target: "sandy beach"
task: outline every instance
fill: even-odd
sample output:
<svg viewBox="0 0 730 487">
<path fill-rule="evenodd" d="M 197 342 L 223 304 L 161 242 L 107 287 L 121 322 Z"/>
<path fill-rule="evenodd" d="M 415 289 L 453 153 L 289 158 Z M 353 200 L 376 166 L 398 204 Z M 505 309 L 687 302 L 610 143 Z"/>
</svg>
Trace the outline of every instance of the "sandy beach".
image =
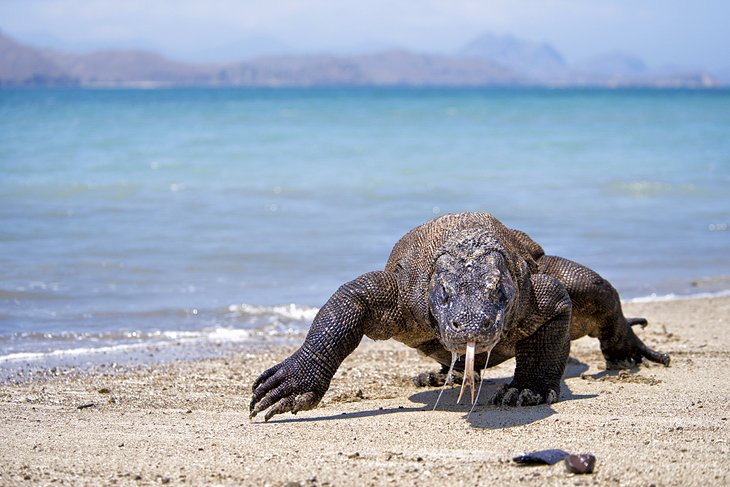
<svg viewBox="0 0 730 487">
<path fill-rule="evenodd" d="M 730 462 L 730 297 L 626 304 L 626 316 L 646 316 L 651 325 L 637 334 L 651 347 L 671 353 L 672 366 L 646 365 L 629 372 L 607 372 L 596 340 L 585 338 L 573 343 L 559 404 L 523 408 L 501 408 L 485 404 L 497 386 L 512 377 L 513 360 L 491 370 L 477 408 L 467 419 L 468 405 L 455 405 L 458 388 L 447 389 L 436 411 L 431 411 L 439 389 L 417 389 L 410 379 L 435 365 L 399 343 L 366 341 L 343 363 L 319 408 L 296 415 L 279 415 L 268 423 L 247 418 L 251 382 L 260 372 L 287 356 L 294 348 L 269 348 L 218 359 L 121 369 L 100 367 L 90 372 L 68 372 L 0 386 L 0 416 L 4 427 L 0 447 L 0 485 L 177 485 L 482 485 L 486 483 L 540 485 L 728 485 Z M 581 476 L 568 473 L 561 462 L 551 466 L 519 467 L 510 460 L 519 453 L 556 447 L 572 453 L 592 453 L 597 458 L 595 473 Z"/>
</svg>

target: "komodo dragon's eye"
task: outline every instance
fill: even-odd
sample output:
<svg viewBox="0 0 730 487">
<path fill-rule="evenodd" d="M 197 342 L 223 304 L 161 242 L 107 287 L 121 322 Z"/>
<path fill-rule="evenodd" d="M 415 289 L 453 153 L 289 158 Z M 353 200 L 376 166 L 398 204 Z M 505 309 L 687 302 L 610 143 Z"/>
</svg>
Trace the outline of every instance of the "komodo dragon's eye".
<svg viewBox="0 0 730 487">
<path fill-rule="evenodd" d="M 496 298 L 501 302 L 507 301 L 513 298 L 514 293 L 514 289 L 510 282 L 502 281 L 496 290 Z"/>
<path fill-rule="evenodd" d="M 497 300 L 497 301 L 501 301 L 504 297 L 504 293 L 502 288 L 500 287 L 502 286 L 498 286 L 497 288 L 488 293 L 489 297 L 490 297 Z"/>
<path fill-rule="evenodd" d="M 448 291 L 444 285 L 440 284 L 438 288 L 437 295 L 438 298 L 440 303 L 444 305 L 448 304 L 448 303 L 450 299 L 450 295 Z"/>
</svg>

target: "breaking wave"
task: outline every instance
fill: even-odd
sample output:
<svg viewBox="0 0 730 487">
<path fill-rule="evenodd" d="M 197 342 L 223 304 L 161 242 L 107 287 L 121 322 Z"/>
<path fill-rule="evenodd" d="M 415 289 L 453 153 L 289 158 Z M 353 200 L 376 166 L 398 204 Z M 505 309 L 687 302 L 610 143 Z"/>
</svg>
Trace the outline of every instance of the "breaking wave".
<svg viewBox="0 0 730 487">
<path fill-rule="evenodd" d="M 72 365 L 87 362 L 114 361 L 133 356 L 136 361 L 158 362 L 170 358 L 183 358 L 213 356 L 241 344 L 254 344 L 302 339 L 319 309 L 293 304 L 273 306 L 259 306 L 247 304 L 233 304 L 224 308 L 209 310 L 162 310 L 148 311 L 141 314 L 158 320 L 162 317 L 170 317 L 186 326 L 147 331 L 135 330 L 118 330 L 75 332 L 66 331 L 56 332 L 29 331 L 0 336 L 0 368 L 66 363 Z M 127 317 L 132 322 L 140 320 L 140 312 Z"/>
<path fill-rule="evenodd" d="M 730 296 L 730 290 L 720 290 L 722 291 L 710 292 L 702 292 L 690 294 L 679 294 L 675 293 L 659 294 L 654 293 L 649 295 L 623 300 L 627 303 L 643 303 L 667 301 L 684 300 L 707 298 L 723 297 Z"/>
</svg>

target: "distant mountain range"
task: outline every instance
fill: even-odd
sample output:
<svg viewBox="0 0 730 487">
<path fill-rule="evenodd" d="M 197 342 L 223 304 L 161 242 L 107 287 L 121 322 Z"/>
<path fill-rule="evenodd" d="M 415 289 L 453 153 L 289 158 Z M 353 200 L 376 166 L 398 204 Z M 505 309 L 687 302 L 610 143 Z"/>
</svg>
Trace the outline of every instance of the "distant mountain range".
<svg viewBox="0 0 730 487">
<path fill-rule="evenodd" d="M 267 56 L 235 63 L 215 64 L 196 64 L 174 61 L 149 51 L 133 50 L 109 50 L 78 54 L 34 47 L 20 43 L 0 33 L 0 86 L 162 87 L 167 86 L 311 87 L 316 86 L 518 86 L 665 87 L 707 88 L 723 84 L 710 74 L 701 71 L 651 70 L 639 59 L 626 53 L 608 53 L 570 67 L 558 51 L 548 44 L 539 44 L 508 36 L 484 35 L 469 43 L 453 55 L 439 55 L 395 49 L 368 54 L 348 55 L 287 55 Z"/>
</svg>

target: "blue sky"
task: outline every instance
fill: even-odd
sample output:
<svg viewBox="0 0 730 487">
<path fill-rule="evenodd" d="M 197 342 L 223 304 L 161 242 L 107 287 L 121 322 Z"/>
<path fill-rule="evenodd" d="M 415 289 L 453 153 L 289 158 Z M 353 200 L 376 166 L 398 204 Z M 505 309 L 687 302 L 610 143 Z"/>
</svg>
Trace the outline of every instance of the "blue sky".
<svg viewBox="0 0 730 487">
<path fill-rule="evenodd" d="M 514 35 L 529 40 L 550 42 L 571 63 L 608 51 L 622 51 L 636 54 L 653 67 L 668 65 L 724 70 L 730 69 L 730 1 L 724 0 L 449 0 L 357 0 L 250 1 L 246 0 L 116 0 L 0 0 L 0 30 L 23 41 L 64 49 L 86 51 L 102 48 L 147 48 L 184 60 L 229 60 L 262 51 L 343 52 L 399 47 L 432 52 L 452 52 L 483 32 Z"/>
</svg>

